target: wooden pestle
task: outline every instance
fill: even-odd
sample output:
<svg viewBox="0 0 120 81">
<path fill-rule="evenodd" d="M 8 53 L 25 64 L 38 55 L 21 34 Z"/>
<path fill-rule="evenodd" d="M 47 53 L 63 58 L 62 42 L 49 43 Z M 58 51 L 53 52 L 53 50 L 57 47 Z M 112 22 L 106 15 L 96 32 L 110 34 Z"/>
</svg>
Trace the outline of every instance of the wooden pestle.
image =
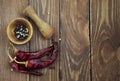
<svg viewBox="0 0 120 81">
<path fill-rule="evenodd" d="M 50 38 L 52 36 L 53 32 L 53 28 L 47 23 L 40 18 L 39 17 L 34 10 L 32 6 L 30 6 L 26 7 L 23 11 L 23 14 L 31 18 L 35 23 L 38 27 L 42 35 L 46 38 Z"/>
</svg>

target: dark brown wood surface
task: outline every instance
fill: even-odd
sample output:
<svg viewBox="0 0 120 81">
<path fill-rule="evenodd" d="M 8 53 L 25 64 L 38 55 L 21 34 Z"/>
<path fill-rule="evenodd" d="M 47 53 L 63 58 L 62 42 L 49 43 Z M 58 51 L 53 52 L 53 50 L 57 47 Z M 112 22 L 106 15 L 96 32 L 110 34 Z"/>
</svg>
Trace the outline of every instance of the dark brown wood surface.
<svg viewBox="0 0 120 81">
<path fill-rule="evenodd" d="M 120 81 L 120 36 L 120 22 L 119 24 L 120 18 L 120 0 L 91 0 L 91 17 L 90 15 L 91 19 L 91 49 L 92 67 L 92 81 Z"/>
<path fill-rule="evenodd" d="M 8 1 L 4 0 L 0 0 L 0 81 L 29 81 L 28 78 L 29 78 L 28 75 L 19 73 L 11 70 L 11 66 L 10 68 L 9 63 L 10 60 L 7 55 L 9 44 L 8 45 L 8 40 L 6 32 L 6 28 L 10 20 L 15 18 L 22 17 L 21 13 L 23 8 L 24 8 L 28 5 L 28 1 L 26 0 L 10 0 Z M 29 46 L 27 43 L 26 45 L 18 46 L 17 47 L 22 50 L 26 51 L 30 48 L 28 48 Z"/>
<path fill-rule="evenodd" d="M 60 3 L 61 3 L 60 8 L 60 16 L 61 24 L 60 22 L 61 32 L 61 42 L 60 63 L 61 63 L 60 65 L 61 81 L 90 81 L 90 61 L 89 44 L 90 46 L 89 37 L 89 0 L 61 0 Z"/>
<path fill-rule="evenodd" d="M 35 9 L 35 10 L 39 17 L 40 17 L 45 21 L 51 25 L 54 29 L 54 34 L 52 38 L 48 40 L 44 39 L 41 35 L 38 29 L 34 23 L 33 22 L 34 26 L 33 24 L 34 30 L 34 35 L 31 41 L 30 42 L 30 51 L 34 51 L 48 47 L 50 45 L 52 41 L 50 40 L 55 39 L 53 40 L 58 41 L 59 39 L 59 0 L 29 0 L 29 5 L 32 5 Z M 57 59 L 55 63 L 56 64 L 54 64 L 50 67 L 39 71 L 43 72 L 44 76 L 40 77 L 31 76 L 30 74 L 30 81 L 58 81 L 59 79 L 59 60 Z M 49 69 L 52 68 L 54 69 Z"/>
<path fill-rule="evenodd" d="M 119 24 L 120 18 L 120 0 L 0 0 L 0 81 L 120 81 L 120 26 L 120 22 Z M 33 27 L 34 31 L 34 33 L 32 39 L 27 44 L 23 45 L 14 45 L 19 49 L 25 51 L 37 51 L 44 48 L 48 47 L 51 43 L 53 39 L 59 42 L 59 55 L 57 59 L 54 64 L 49 67 L 48 68 L 39 70 L 39 71 L 44 73 L 44 75 L 42 76 L 35 76 L 27 74 L 20 73 L 15 71 L 12 71 L 10 66 L 9 65 L 9 60 L 10 60 L 7 55 L 8 49 L 10 46 L 8 43 L 9 40 L 6 33 L 6 28 L 11 19 L 17 18 L 20 17 L 24 17 L 28 19 L 31 23 Z M 54 33 L 53 37 L 47 40 L 43 38 L 37 27 L 32 20 L 24 16 L 23 16 L 22 12 L 24 8 L 29 5 L 33 6 L 35 10 L 39 17 L 40 17 L 54 28 Z"/>
</svg>

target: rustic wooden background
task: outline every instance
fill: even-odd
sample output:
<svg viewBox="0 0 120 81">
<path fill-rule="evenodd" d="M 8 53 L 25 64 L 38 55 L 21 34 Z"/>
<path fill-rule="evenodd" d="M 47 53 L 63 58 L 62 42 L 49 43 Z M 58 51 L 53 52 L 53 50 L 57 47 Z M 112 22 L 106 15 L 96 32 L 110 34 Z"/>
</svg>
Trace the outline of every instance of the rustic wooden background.
<svg viewBox="0 0 120 81">
<path fill-rule="evenodd" d="M 0 81 L 120 81 L 120 0 L 0 0 Z M 39 17 L 40 17 L 47 22 L 53 27 L 55 31 L 54 30 L 55 33 L 51 39 L 47 40 L 43 39 L 35 24 L 30 20 L 33 26 L 34 30 L 34 34 L 30 42 L 24 45 L 18 46 L 16 45 L 17 48 L 21 50 L 28 51 L 36 51 L 46 47 L 50 45 L 51 44 L 51 40 L 53 39 L 59 42 L 59 56 L 54 64 L 48 68 L 40 70 L 44 73 L 44 76 L 38 77 L 40 76 L 35 76 L 27 74 L 19 73 L 15 71 L 11 71 L 11 69 L 9 65 L 9 59 L 7 56 L 8 38 L 6 33 L 6 29 L 7 25 L 10 21 L 12 19 L 20 17 L 25 17 L 22 15 L 22 11 L 27 5 L 32 5 L 35 9 Z"/>
</svg>

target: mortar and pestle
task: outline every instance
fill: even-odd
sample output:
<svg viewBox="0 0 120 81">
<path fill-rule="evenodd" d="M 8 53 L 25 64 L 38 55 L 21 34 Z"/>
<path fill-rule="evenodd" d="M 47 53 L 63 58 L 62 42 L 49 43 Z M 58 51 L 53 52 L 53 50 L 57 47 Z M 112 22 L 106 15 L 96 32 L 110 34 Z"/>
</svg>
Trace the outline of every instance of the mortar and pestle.
<svg viewBox="0 0 120 81">
<path fill-rule="evenodd" d="M 13 42 L 15 44 L 24 44 L 28 42 L 28 40 L 29 42 L 33 34 L 33 28 L 30 22 L 24 18 L 17 18 L 13 20 L 12 20 L 7 27 L 7 33 L 8 37 L 12 43 Z M 47 39 L 51 37 L 53 33 L 53 28 L 47 23 L 40 18 L 39 17 L 36 13 L 34 9 L 30 6 L 26 7 L 23 11 L 23 14 L 28 17 L 32 19 L 33 21 L 37 26 L 43 37 Z M 26 28 L 28 28 L 29 33 L 27 38 L 23 40 L 19 40 L 15 37 L 14 32 L 15 29 L 17 24 L 21 24 L 25 25 Z"/>
</svg>

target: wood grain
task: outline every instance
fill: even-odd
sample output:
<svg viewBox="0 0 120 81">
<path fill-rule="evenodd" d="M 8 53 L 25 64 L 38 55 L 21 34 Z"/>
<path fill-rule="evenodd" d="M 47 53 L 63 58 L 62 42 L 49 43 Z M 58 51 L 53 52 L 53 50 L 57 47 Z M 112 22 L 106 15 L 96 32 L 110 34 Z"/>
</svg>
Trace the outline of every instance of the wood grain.
<svg viewBox="0 0 120 81">
<path fill-rule="evenodd" d="M 61 42 L 60 63 L 60 80 L 63 81 L 90 81 L 90 61 L 89 48 L 90 50 L 89 43 L 90 45 L 89 38 L 89 0 L 60 0 L 60 19 L 61 37 Z"/>
<path fill-rule="evenodd" d="M 120 0 L 91 0 L 90 4 L 91 6 L 90 10 L 91 16 L 91 42 L 92 64 L 92 75 L 93 73 L 92 80 L 95 81 L 120 81 L 120 36 L 120 22 L 119 24 L 120 18 Z"/>
<path fill-rule="evenodd" d="M 10 60 L 7 55 L 8 49 L 8 38 L 6 34 L 6 29 L 7 25 L 10 21 L 10 20 L 15 18 L 22 17 L 21 14 L 22 14 L 21 12 L 24 7 L 27 7 L 25 6 L 29 3 L 28 2 L 27 0 L 0 0 L 0 81 L 27 81 L 29 77 L 28 76 L 28 75 L 20 73 L 15 71 L 11 71 L 11 69 L 9 63 Z M 26 51 L 29 50 L 25 48 L 29 47 L 27 43 L 26 45 L 18 46 L 17 47 L 22 50 Z"/>
<path fill-rule="evenodd" d="M 59 37 L 59 0 L 29 0 L 29 4 L 33 6 L 35 10 L 39 17 L 40 17 L 45 21 L 51 25 L 54 29 L 54 34 L 52 38 L 53 39 L 56 41 L 58 41 Z M 54 64 L 50 67 L 54 69 L 50 69 L 48 68 L 40 70 L 40 71 L 44 73 L 44 75 L 40 77 L 30 76 L 30 81 L 59 81 L 59 58 L 56 62 L 55 60 L 55 64 Z M 38 29 L 34 23 L 35 22 L 30 21 L 33 23 L 34 33 L 33 37 L 30 44 L 30 51 L 35 51 L 48 47 L 51 43 L 51 39 L 48 40 L 44 39 Z"/>
<path fill-rule="evenodd" d="M 120 81 L 120 26 L 120 0 L 0 0 L 0 81 Z M 40 33 L 37 27 L 32 20 L 29 19 L 33 26 L 34 32 L 34 34 L 31 41 L 28 43 L 24 45 L 19 46 L 15 45 L 18 49 L 25 51 L 37 51 L 44 48 L 48 47 L 51 43 L 51 39 L 54 39 L 55 41 L 59 41 L 59 37 L 61 39 L 59 43 L 60 48 L 59 51 L 60 54 L 57 60 L 53 65 L 48 68 L 40 70 L 45 75 L 40 77 L 21 73 L 14 71 L 10 72 L 9 59 L 7 56 L 8 40 L 8 38 L 6 34 L 6 27 L 10 20 L 19 17 L 23 17 L 22 12 L 22 10 L 28 5 L 32 5 L 35 9 L 35 10 L 39 17 L 40 17 L 48 23 L 54 28 L 54 32 L 55 32 L 52 38 L 48 40 L 44 39 Z M 89 33 L 90 30 L 90 35 Z"/>
</svg>

